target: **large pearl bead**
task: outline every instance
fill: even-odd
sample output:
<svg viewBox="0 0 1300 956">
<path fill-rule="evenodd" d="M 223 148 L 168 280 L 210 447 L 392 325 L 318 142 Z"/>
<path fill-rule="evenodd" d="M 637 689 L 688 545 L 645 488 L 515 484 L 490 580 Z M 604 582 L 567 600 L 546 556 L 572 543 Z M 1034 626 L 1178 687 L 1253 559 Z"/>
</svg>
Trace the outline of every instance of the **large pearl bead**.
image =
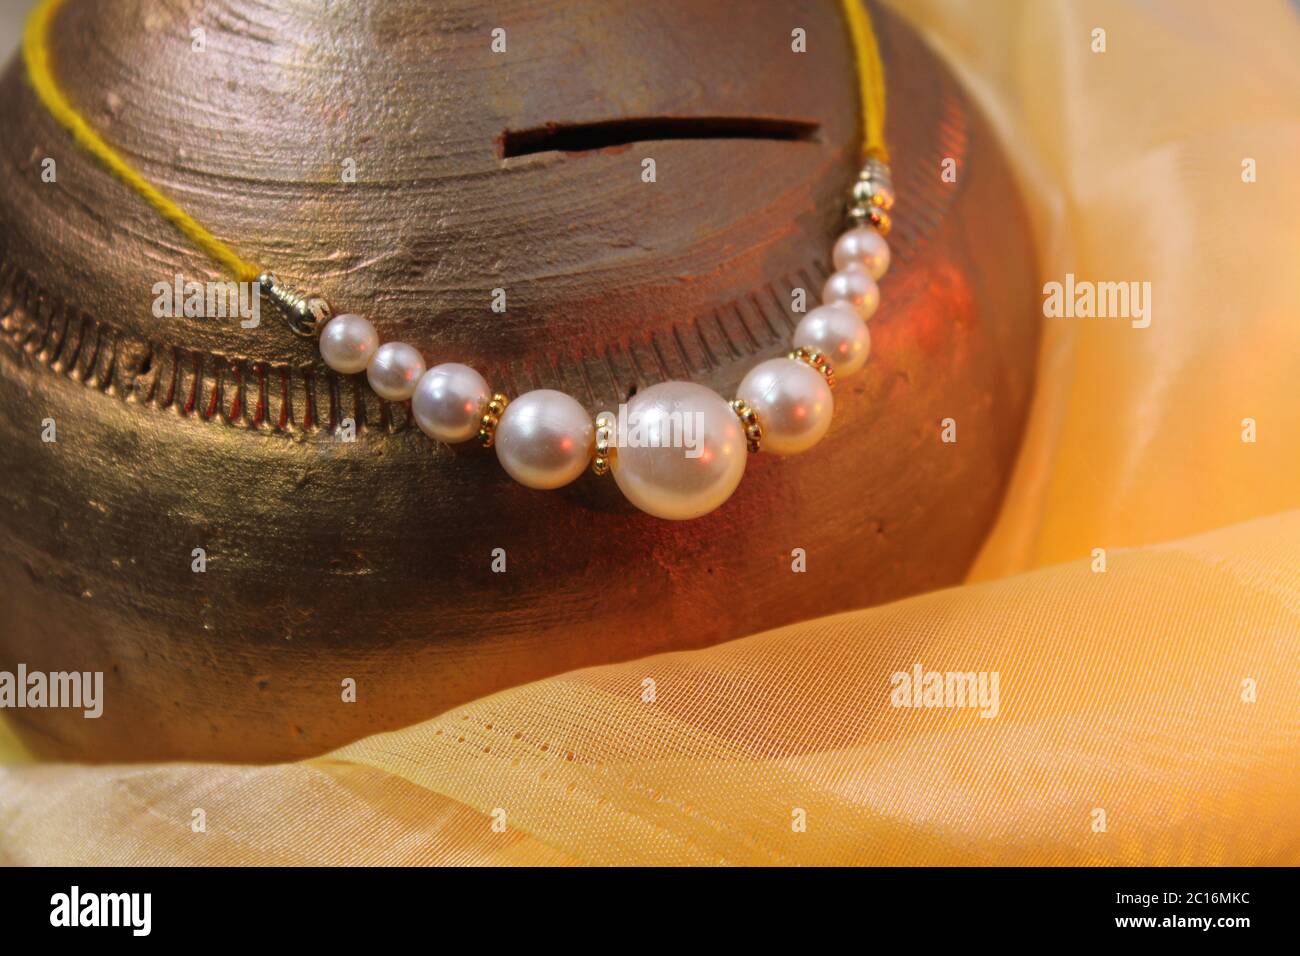
<svg viewBox="0 0 1300 956">
<path fill-rule="evenodd" d="M 822 290 L 822 300 L 825 305 L 834 302 L 847 302 L 853 306 L 863 320 L 869 319 L 875 312 L 879 304 L 879 290 L 874 278 L 860 265 L 851 265 L 833 273 L 827 280 Z"/>
<path fill-rule="evenodd" d="M 673 520 L 693 519 L 713 511 L 731 496 L 742 478 L 746 464 L 747 446 L 742 426 L 729 404 L 709 388 L 689 382 L 670 381 L 655 385 L 636 394 L 624 408 L 616 437 L 618 444 L 612 468 L 617 485 L 632 505 L 656 517 Z"/>
<path fill-rule="evenodd" d="M 813 446 L 824 436 L 830 424 L 833 410 L 833 400 L 830 388 L 823 374 L 804 362 L 787 358 L 774 358 L 761 363 L 752 369 L 741 382 L 736 395 L 755 411 L 763 430 L 761 449 L 783 455 L 799 453 Z"/>
<path fill-rule="evenodd" d="M 410 398 L 425 370 L 425 361 L 416 349 L 406 343 L 390 342 L 382 345 L 375 352 L 366 370 L 368 380 L 373 390 L 381 397 L 390 401 L 400 402 Z"/>
<path fill-rule="evenodd" d="M 419 428 L 432 438 L 450 444 L 467 441 L 478 433 L 486 406 L 491 397 L 491 391 L 485 379 L 474 368 L 458 363 L 444 363 L 431 368 L 420 378 L 412 398 L 412 411 Z"/>
<path fill-rule="evenodd" d="M 592 455 L 595 433 L 593 420 L 575 399 L 559 391 L 542 389 L 525 393 L 508 404 L 495 431 L 495 449 L 500 463 L 510 476 L 527 487 L 545 490 L 559 488 L 575 480 L 587 467 Z"/>
<path fill-rule="evenodd" d="M 853 375 L 864 366 L 870 351 L 870 334 L 867 325 L 852 306 L 843 301 L 814 308 L 806 314 L 796 327 L 791 341 L 797 347 L 808 347 L 824 353 L 836 376 L 845 377 Z"/>
<path fill-rule="evenodd" d="M 848 268 L 855 264 L 861 265 L 871 276 L 874 280 L 879 280 L 888 270 L 890 263 L 890 249 L 886 240 L 876 229 L 866 226 L 860 226 L 849 230 L 842 234 L 835 243 L 832 256 L 835 268 L 840 270 Z"/>
<path fill-rule="evenodd" d="M 329 368 L 341 374 L 354 374 L 365 370 L 379 345 L 379 336 L 372 323 L 359 314 L 340 314 L 329 320 L 321 331 L 318 347 L 323 360 Z"/>
</svg>

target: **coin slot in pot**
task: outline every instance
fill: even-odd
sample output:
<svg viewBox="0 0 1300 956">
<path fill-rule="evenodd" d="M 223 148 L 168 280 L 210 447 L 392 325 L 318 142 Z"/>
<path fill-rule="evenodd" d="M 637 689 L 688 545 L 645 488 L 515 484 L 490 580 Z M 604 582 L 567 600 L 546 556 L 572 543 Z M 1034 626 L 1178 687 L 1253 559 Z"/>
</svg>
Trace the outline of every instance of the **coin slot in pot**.
<svg viewBox="0 0 1300 956">
<path fill-rule="evenodd" d="M 816 122 L 766 117 L 665 117 L 628 118 L 579 123 L 550 123 L 526 129 L 504 131 L 498 139 L 498 152 L 503 159 L 551 151 L 580 152 L 630 145 L 639 142 L 675 140 L 733 139 L 802 142 L 815 141 L 820 127 Z"/>
</svg>

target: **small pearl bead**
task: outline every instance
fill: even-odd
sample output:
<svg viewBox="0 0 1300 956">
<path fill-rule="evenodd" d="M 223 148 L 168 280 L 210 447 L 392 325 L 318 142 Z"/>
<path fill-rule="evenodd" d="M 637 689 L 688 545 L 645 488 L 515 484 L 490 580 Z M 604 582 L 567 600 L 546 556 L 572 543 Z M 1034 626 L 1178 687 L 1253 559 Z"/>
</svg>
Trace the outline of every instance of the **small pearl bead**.
<svg viewBox="0 0 1300 956">
<path fill-rule="evenodd" d="M 879 304 L 879 289 L 869 273 L 859 265 L 853 265 L 835 272 L 827 279 L 822 292 L 822 300 L 825 305 L 834 302 L 847 302 L 853 305 L 862 319 L 867 320 L 873 315 Z"/>
<path fill-rule="evenodd" d="M 815 445 L 825 434 L 831 422 L 833 403 L 830 387 L 821 373 L 804 362 L 787 358 L 774 358 L 761 363 L 750 371 L 741 382 L 736 394 L 753 408 L 763 428 L 762 450 L 784 455 L 799 453 Z"/>
<path fill-rule="evenodd" d="M 341 374 L 353 374 L 364 371 L 379 345 L 378 335 L 372 323 L 359 314 L 340 314 L 329 320 L 322 330 L 319 339 L 319 352 L 328 367 Z"/>
<path fill-rule="evenodd" d="M 834 245 L 833 260 L 836 269 L 847 269 L 853 264 L 858 264 L 865 268 L 874 280 L 879 280 L 888 270 L 890 263 L 890 250 L 887 242 L 876 229 L 864 225 L 849 230 L 842 234 Z"/>
<path fill-rule="evenodd" d="M 412 411 L 419 428 L 432 438 L 450 444 L 467 441 L 479 432 L 481 418 L 492 395 L 486 379 L 472 368 L 458 363 L 444 363 L 431 368 L 420 378 L 412 398 Z"/>
<path fill-rule="evenodd" d="M 644 512 L 663 519 L 681 520 L 699 517 L 716 509 L 733 494 L 744 473 L 748 451 L 742 426 L 728 403 L 713 391 L 696 383 L 672 381 L 658 384 L 636 394 L 626 406 L 615 437 L 620 443 L 611 466 L 615 481 L 629 502 Z"/>
<path fill-rule="evenodd" d="M 807 313 L 794 330 L 792 341 L 795 346 L 812 348 L 825 354 L 837 378 L 852 376 L 864 366 L 870 352 L 870 335 L 868 327 L 849 303 L 837 302 L 816 307 Z"/>
<path fill-rule="evenodd" d="M 589 465 L 594 444 L 595 430 L 592 418 L 575 399 L 559 391 L 542 389 L 525 393 L 508 404 L 495 433 L 495 449 L 500 463 L 510 476 L 527 487 L 545 490 L 559 488 L 575 480 Z"/>
<path fill-rule="evenodd" d="M 400 402 L 410 398 L 425 370 L 425 363 L 419 352 L 410 345 L 399 342 L 388 342 L 377 348 L 366 370 L 368 380 L 373 390 L 381 397 L 390 401 Z"/>
</svg>

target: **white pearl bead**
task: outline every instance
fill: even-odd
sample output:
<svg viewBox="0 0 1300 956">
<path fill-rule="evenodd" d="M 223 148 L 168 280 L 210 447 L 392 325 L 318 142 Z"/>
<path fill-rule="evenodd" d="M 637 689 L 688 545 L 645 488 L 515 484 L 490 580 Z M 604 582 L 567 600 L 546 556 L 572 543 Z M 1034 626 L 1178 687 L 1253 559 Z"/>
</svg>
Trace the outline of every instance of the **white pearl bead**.
<svg viewBox="0 0 1300 956">
<path fill-rule="evenodd" d="M 774 358 L 761 363 L 750 371 L 741 382 L 737 393 L 755 412 L 762 426 L 763 434 L 761 450 L 787 455 L 802 452 L 816 444 L 825 434 L 830 425 L 833 409 L 832 393 L 824 375 L 804 362 L 787 358 Z"/>
<path fill-rule="evenodd" d="M 868 327 L 850 304 L 843 301 L 817 307 L 808 312 L 795 328 L 792 341 L 796 347 L 808 347 L 824 353 L 837 378 L 851 376 L 864 366 L 870 351 L 870 335 Z"/>
<path fill-rule="evenodd" d="M 852 265 L 833 273 L 827 280 L 822 290 L 822 300 L 825 305 L 834 302 L 847 302 L 853 305 L 862 319 L 867 320 L 873 315 L 879 304 L 879 289 L 871 275 L 861 265 Z"/>
<path fill-rule="evenodd" d="M 486 406 L 491 397 L 491 391 L 485 379 L 474 368 L 458 363 L 444 363 L 431 368 L 420 378 L 412 398 L 412 411 L 419 428 L 432 438 L 450 444 L 467 441 L 478 433 Z"/>
<path fill-rule="evenodd" d="M 419 352 L 410 345 L 399 342 L 388 342 L 377 348 L 367 368 L 367 377 L 372 389 L 382 398 L 397 402 L 410 398 L 425 370 L 425 363 Z"/>
<path fill-rule="evenodd" d="M 319 339 L 319 352 L 328 367 L 341 374 L 354 374 L 365 370 L 379 345 L 379 337 L 372 323 L 359 314 L 340 314 L 329 320 L 322 330 Z"/>
<path fill-rule="evenodd" d="M 849 230 L 842 234 L 836 242 L 833 251 L 833 261 L 836 269 L 847 269 L 853 264 L 861 265 L 871 276 L 874 280 L 879 280 L 888 270 L 890 263 L 890 249 L 886 240 L 874 227 L 860 226 Z"/>
<path fill-rule="evenodd" d="M 692 519 L 713 511 L 730 497 L 743 477 L 748 448 L 740 422 L 728 403 L 713 391 L 696 383 L 673 381 L 657 384 L 636 394 L 625 406 L 616 437 L 618 444 L 612 468 L 617 485 L 631 504 L 655 517 L 672 520 Z"/>
<path fill-rule="evenodd" d="M 511 401 L 506 407 L 495 433 L 495 449 L 500 463 L 510 476 L 527 487 L 546 490 L 558 488 L 575 480 L 589 464 L 594 446 L 594 424 L 592 418 L 575 399 L 559 391 L 541 389 L 528 392 Z"/>
</svg>

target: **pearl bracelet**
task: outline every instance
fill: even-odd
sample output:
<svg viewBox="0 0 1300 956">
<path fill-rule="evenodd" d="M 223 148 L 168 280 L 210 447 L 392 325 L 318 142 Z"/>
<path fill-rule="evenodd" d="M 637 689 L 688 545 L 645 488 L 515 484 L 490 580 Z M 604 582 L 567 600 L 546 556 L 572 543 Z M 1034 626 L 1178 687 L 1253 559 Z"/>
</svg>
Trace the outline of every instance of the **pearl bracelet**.
<svg viewBox="0 0 1300 956">
<path fill-rule="evenodd" d="M 325 364 L 339 374 L 365 374 L 372 389 L 384 400 L 410 403 L 415 423 L 431 438 L 451 445 L 477 439 L 495 452 L 501 465 L 514 480 L 533 489 L 551 490 L 570 484 L 590 466 L 600 476 L 611 471 L 617 485 L 634 507 L 660 518 L 678 520 L 699 517 L 716 509 L 733 494 L 744 472 L 747 452 L 767 451 L 783 456 L 807 451 L 824 436 L 832 420 L 834 379 L 854 375 L 864 367 L 871 346 L 867 323 L 879 306 L 878 282 L 891 264 L 887 240 L 894 197 L 888 165 L 871 157 L 860 172 L 848 213 L 855 224 L 835 242 L 832 257 L 835 270 L 822 286 L 822 303 L 807 313 L 794 330 L 790 354 L 759 363 L 744 376 L 731 403 L 704 386 L 686 381 L 661 382 L 631 397 L 619 415 L 602 411 L 594 420 L 572 396 L 549 388 L 530 391 L 512 399 L 494 391 L 478 370 L 453 361 L 428 368 L 420 351 L 405 342 L 380 343 L 374 324 L 359 314 L 332 315 L 323 299 L 303 296 L 266 273 L 259 277 L 262 287 L 284 311 L 294 329 L 305 336 L 319 333 L 319 352 Z"/>
</svg>

